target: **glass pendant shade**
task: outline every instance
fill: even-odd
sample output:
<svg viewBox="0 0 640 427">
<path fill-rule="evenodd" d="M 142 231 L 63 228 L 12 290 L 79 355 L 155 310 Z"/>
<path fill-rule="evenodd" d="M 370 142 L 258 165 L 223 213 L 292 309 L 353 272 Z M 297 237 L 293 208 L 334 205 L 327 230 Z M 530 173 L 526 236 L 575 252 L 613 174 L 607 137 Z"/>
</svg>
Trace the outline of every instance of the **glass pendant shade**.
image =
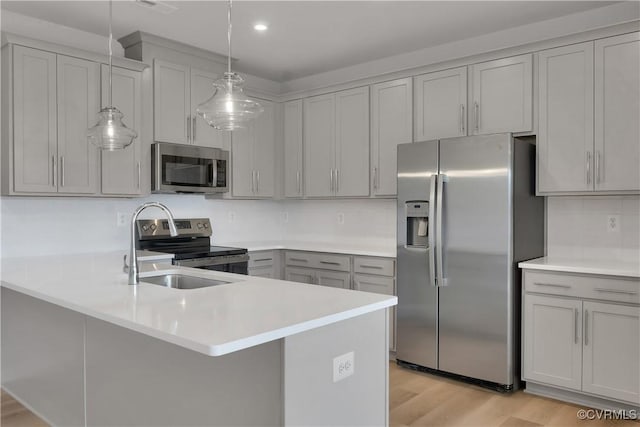
<svg viewBox="0 0 640 427">
<path fill-rule="evenodd" d="M 247 122 L 259 116 L 265 109 L 257 102 L 247 97 L 243 92 L 244 79 L 236 73 L 225 72 L 222 78 L 216 80 L 213 84 L 215 90 L 213 96 L 203 103 L 198 106 L 196 111 L 208 124 L 216 129 L 229 131 L 246 128 Z"/>
<path fill-rule="evenodd" d="M 98 123 L 87 131 L 87 136 L 90 142 L 103 150 L 112 151 L 122 149 L 130 145 L 137 136 L 137 134 L 134 130 L 127 127 L 122 121 L 123 114 L 116 107 L 105 107 L 97 114 L 98 118 Z"/>
</svg>

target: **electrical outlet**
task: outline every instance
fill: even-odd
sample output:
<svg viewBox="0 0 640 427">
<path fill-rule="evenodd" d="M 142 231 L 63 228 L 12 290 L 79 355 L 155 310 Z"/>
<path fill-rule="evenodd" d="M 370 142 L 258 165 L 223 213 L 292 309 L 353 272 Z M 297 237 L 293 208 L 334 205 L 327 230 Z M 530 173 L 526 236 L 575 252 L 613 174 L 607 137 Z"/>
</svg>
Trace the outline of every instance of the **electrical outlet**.
<svg viewBox="0 0 640 427">
<path fill-rule="evenodd" d="M 354 352 L 350 352 L 336 357 L 333 360 L 333 382 L 337 382 L 354 374 L 355 365 L 354 364 Z"/>
<path fill-rule="evenodd" d="M 234 211 L 230 211 L 228 214 L 228 219 L 229 223 L 233 223 L 235 220 L 236 215 Z"/>
<path fill-rule="evenodd" d="M 282 219 L 283 223 L 288 223 L 289 217 L 289 216 L 288 212 L 283 212 Z"/>
<path fill-rule="evenodd" d="M 123 227 L 127 225 L 127 221 L 128 217 L 127 214 L 120 212 L 118 212 L 117 215 L 117 226 L 119 227 Z"/>
<path fill-rule="evenodd" d="M 344 224 L 344 219 L 345 221 L 344 214 L 345 213 L 339 213 L 338 212 L 337 217 L 338 224 Z"/>
<path fill-rule="evenodd" d="M 607 218 L 607 231 L 616 233 L 620 231 L 620 215 L 609 215 Z"/>
</svg>

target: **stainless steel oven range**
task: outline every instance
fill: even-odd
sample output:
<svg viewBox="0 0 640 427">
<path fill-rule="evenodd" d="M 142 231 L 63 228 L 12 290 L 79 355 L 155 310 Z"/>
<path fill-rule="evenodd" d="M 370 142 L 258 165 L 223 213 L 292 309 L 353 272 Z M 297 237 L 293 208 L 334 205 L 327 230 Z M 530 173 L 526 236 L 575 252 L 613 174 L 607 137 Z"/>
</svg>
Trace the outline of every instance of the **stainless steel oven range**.
<svg viewBox="0 0 640 427">
<path fill-rule="evenodd" d="M 248 249 L 218 246 L 211 246 L 210 240 L 212 233 L 210 220 L 206 218 L 193 218 L 191 219 L 176 219 L 175 221 L 179 234 L 175 237 L 170 236 L 167 219 L 145 219 L 136 221 L 136 248 L 160 252 L 171 253 L 175 255 L 173 262 L 174 265 L 248 275 Z"/>
</svg>

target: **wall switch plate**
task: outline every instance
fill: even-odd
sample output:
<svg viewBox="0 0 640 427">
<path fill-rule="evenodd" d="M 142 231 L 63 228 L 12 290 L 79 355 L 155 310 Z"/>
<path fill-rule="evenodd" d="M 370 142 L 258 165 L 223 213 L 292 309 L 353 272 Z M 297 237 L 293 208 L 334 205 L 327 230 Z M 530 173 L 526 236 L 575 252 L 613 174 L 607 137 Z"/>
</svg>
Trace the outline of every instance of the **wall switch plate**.
<svg viewBox="0 0 640 427">
<path fill-rule="evenodd" d="M 118 212 L 117 215 L 117 226 L 119 227 L 123 227 L 127 225 L 128 215 L 124 213 L 120 212 Z"/>
<path fill-rule="evenodd" d="M 607 218 L 607 231 L 610 232 L 619 232 L 620 230 L 620 219 L 621 221 L 620 215 L 608 215 Z"/>
<path fill-rule="evenodd" d="M 334 383 L 344 379 L 354 374 L 354 352 L 351 352 L 338 356 L 333 359 L 333 381 Z"/>
<path fill-rule="evenodd" d="M 339 213 L 338 212 L 337 217 L 338 224 L 344 224 L 345 217 L 344 219 L 344 213 Z"/>
</svg>

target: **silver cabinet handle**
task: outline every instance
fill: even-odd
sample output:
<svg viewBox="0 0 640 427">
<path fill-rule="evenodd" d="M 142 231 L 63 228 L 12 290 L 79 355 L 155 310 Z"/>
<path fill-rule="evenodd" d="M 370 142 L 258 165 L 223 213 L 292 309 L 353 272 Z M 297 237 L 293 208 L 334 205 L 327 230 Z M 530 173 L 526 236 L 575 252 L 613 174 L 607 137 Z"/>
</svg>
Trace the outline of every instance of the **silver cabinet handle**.
<svg viewBox="0 0 640 427">
<path fill-rule="evenodd" d="M 475 130 L 478 131 L 479 131 L 479 106 L 478 102 L 474 102 L 474 108 L 475 126 Z"/>
<path fill-rule="evenodd" d="M 251 172 L 251 192 L 254 193 L 255 193 L 255 172 L 253 169 Z"/>
<path fill-rule="evenodd" d="M 301 194 L 301 185 L 300 172 L 299 169 L 296 173 L 297 193 L 300 194 Z"/>
<path fill-rule="evenodd" d="M 190 142 L 191 140 L 191 125 L 190 116 L 187 116 L 186 121 L 187 138 L 187 142 Z"/>
<path fill-rule="evenodd" d="M 577 344 L 579 340 L 578 332 L 579 312 L 577 308 L 575 309 L 574 310 L 575 317 L 574 326 L 574 342 Z"/>
<path fill-rule="evenodd" d="M 380 270 L 384 268 L 381 266 L 369 265 L 365 265 L 363 264 L 359 266 L 362 268 L 375 269 L 376 269 Z"/>
<path fill-rule="evenodd" d="M 64 156 L 61 156 L 60 159 L 60 173 L 61 177 L 60 179 L 61 187 L 64 187 L 65 185 L 65 179 L 64 160 Z"/>
<path fill-rule="evenodd" d="M 291 261 L 300 262 L 308 262 L 308 260 L 307 259 L 293 258 L 288 259 Z"/>
<path fill-rule="evenodd" d="M 333 169 L 330 169 L 330 191 L 332 194 L 334 190 L 333 177 Z"/>
<path fill-rule="evenodd" d="M 196 116 L 195 116 L 193 117 L 192 118 L 192 141 L 195 142 L 196 138 L 196 128 L 197 130 L 196 121 Z"/>
<path fill-rule="evenodd" d="M 465 130 L 465 123 L 464 116 L 465 108 L 464 104 L 461 104 L 460 107 L 460 126 L 461 134 L 463 134 L 464 136 Z"/>
<path fill-rule="evenodd" d="M 584 345 L 587 346 L 589 342 L 588 337 L 588 330 L 589 314 L 588 310 L 585 310 L 584 313 L 584 329 L 583 333 L 584 337 Z"/>
<path fill-rule="evenodd" d="M 596 288 L 594 289 L 598 292 L 607 293 L 619 294 L 630 295 L 637 295 L 638 293 L 639 292 L 631 291 L 617 290 L 601 288 Z"/>
<path fill-rule="evenodd" d="M 260 191 L 260 170 L 256 171 L 256 192 L 259 193 Z"/>
<path fill-rule="evenodd" d="M 56 176 L 57 178 L 56 163 L 55 156 L 51 156 L 52 166 L 52 186 L 55 187 L 56 185 Z"/>
<path fill-rule="evenodd" d="M 274 260 L 271 258 L 260 258 L 262 259 L 257 259 L 253 261 L 255 262 L 259 262 L 270 261 Z"/>
<path fill-rule="evenodd" d="M 534 285 L 539 286 L 543 286 L 556 288 L 569 289 L 572 287 L 568 285 L 553 284 L 551 283 L 543 283 L 535 282 Z"/>
<path fill-rule="evenodd" d="M 337 194 L 339 191 L 339 171 L 337 168 L 335 171 L 335 190 Z"/>
<path fill-rule="evenodd" d="M 141 164 L 138 160 L 137 165 L 137 185 L 138 191 L 141 187 Z"/>
<path fill-rule="evenodd" d="M 591 182 L 591 152 L 589 151 L 587 151 L 586 156 L 586 182 L 588 186 Z"/>
<path fill-rule="evenodd" d="M 595 166 L 596 174 L 595 183 L 597 184 L 601 183 L 600 163 L 600 151 L 598 150 L 596 151 L 595 162 Z"/>
<path fill-rule="evenodd" d="M 332 265 L 342 265 L 338 262 L 321 261 L 320 262 L 321 264 Z"/>
<path fill-rule="evenodd" d="M 374 190 L 377 190 L 378 187 L 377 182 L 378 173 L 377 171 L 377 167 L 374 167 L 373 172 L 373 184 Z"/>
</svg>

